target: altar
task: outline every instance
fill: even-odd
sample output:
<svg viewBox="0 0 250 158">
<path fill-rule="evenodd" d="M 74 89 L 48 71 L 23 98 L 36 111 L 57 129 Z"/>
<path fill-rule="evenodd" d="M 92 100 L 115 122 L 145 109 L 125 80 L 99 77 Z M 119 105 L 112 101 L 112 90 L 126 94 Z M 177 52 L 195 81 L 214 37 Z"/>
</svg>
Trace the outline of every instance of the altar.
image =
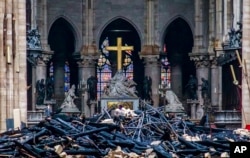
<svg viewBox="0 0 250 158">
<path fill-rule="evenodd" d="M 139 108 L 139 98 L 127 97 L 129 98 L 114 97 L 110 97 L 108 98 L 101 98 L 101 102 L 100 100 L 101 105 L 101 109 L 103 112 L 104 108 L 106 110 L 108 110 L 112 108 L 119 108 L 117 107 L 121 106 L 125 108 L 128 108 L 132 110 L 138 110 Z"/>
</svg>

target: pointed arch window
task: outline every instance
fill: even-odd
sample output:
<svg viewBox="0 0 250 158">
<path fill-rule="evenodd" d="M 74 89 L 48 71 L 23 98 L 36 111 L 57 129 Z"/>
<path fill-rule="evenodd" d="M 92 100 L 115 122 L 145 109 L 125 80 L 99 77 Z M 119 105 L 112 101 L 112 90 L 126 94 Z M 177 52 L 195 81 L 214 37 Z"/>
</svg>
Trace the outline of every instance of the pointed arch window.
<svg viewBox="0 0 250 158">
<path fill-rule="evenodd" d="M 106 87 L 110 80 L 112 76 L 112 72 L 110 62 L 105 55 L 101 54 L 99 58 L 97 64 L 97 80 L 98 78 L 97 87 L 97 99 L 100 99 L 103 93 L 105 87 Z"/>
<path fill-rule="evenodd" d="M 162 55 L 164 56 L 161 56 L 161 85 L 166 85 L 167 88 L 171 88 L 171 68 L 170 64 L 166 55 Z"/>
</svg>

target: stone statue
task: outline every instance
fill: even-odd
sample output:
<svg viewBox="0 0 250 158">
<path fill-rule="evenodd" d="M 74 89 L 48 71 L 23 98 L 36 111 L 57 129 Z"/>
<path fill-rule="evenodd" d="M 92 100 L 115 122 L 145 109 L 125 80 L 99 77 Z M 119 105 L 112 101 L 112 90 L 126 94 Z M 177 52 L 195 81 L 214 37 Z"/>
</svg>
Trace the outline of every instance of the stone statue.
<svg viewBox="0 0 250 158">
<path fill-rule="evenodd" d="M 150 76 L 145 76 L 143 82 L 143 98 L 146 100 L 151 100 L 152 90 L 152 86 L 151 88 L 152 84 L 152 80 Z"/>
<path fill-rule="evenodd" d="M 105 97 L 137 97 L 137 92 L 135 87 L 136 85 L 136 83 L 132 80 L 127 79 L 123 74 L 122 71 L 118 71 L 113 78 L 111 78 L 110 82 L 105 89 L 105 94 L 104 92 Z"/>
<path fill-rule="evenodd" d="M 201 78 L 202 82 L 201 87 L 201 94 L 203 99 L 205 99 L 209 98 L 210 94 L 209 96 L 209 84 L 208 80 L 207 80 L 203 78 Z"/>
<path fill-rule="evenodd" d="M 40 79 L 42 80 L 37 80 L 36 85 L 36 95 L 37 93 L 36 105 L 43 105 L 45 97 L 45 84 L 44 79 Z"/>
<path fill-rule="evenodd" d="M 41 46 L 40 35 L 37 28 L 36 29 L 32 29 L 28 31 L 27 32 L 27 48 L 40 49 L 41 49 Z"/>
<path fill-rule="evenodd" d="M 61 108 L 76 108 L 76 106 L 74 102 L 75 99 L 77 98 L 75 94 L 75 89 L 76 89 L 74 84 L 73 84 L 67 93 L 65 98 L 61 106 Z"/>
<path fill-rule="evenodd" d="M 87 80 L 87 86 L 88 98 L 89 102 L 91 100 L 96 100 L 97 98 L 97 78 L 93 76 L 90 76 Z"/>
<path fill-rule="evenodd" d="M 172 90 L 168 89 L 165 94 L 166 94 L 165 97 L 169 105 L 170 104 L 182 104 L 179 100 L 177 96 L 176 95 Z"/>
<path fill-rule="evenodd" d="M 46 95 L 46 100 L 51 100 L 54 94 L 54 81 L 53 76 L 50 76 L 46 81 L 46 91 L 47 97 Z"/>
<path fill-rule="evenodd" d="M 196 100 L 198 99 L 197 95 L 198 83 L 197 79 L 192 75 L 191 74 L 188 82 L 186 86 L 184 87 L 187 89 L 188 95 L 188 99 Z"/>
<path fill-rule="evenodd" d="M 184 106 L 183 108 L 182 104 L 179 100 L 175 93 L 170 89 L 168 89 L 165 94 L 165 97 L 168 103 L 169 104 L 165 107 L 166 109 L 166 111 L 171 112 L 183 112 L 184 110 Z"/>
</svg>

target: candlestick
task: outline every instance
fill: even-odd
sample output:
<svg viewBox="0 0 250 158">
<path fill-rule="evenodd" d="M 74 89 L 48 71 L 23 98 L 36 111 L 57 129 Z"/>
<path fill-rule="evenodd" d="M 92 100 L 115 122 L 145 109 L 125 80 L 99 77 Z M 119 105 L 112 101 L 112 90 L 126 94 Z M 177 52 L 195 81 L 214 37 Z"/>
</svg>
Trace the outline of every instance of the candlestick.
<svg viewBox="0 0 250 158">
<path fill-rule="evenodd" d="M 11 57 L 10 48 L 11 47 L 7 46 L 7 63 L 10 64 L 11 64 Z"/>
<path fill-rule="evenodd" d="M 232 65 L 230 65 L 231 71 L 233 78 L 233 83 L 236 84 L 237 82 L 235 74 L 234 69 Z"/>
<path fill-rule="evenodd" d="M 238 50 L 236 50 L 236 54 L 240 65 L 241 68 L 242 66 L 242 61 L 240 56 Z"/>
</svg>

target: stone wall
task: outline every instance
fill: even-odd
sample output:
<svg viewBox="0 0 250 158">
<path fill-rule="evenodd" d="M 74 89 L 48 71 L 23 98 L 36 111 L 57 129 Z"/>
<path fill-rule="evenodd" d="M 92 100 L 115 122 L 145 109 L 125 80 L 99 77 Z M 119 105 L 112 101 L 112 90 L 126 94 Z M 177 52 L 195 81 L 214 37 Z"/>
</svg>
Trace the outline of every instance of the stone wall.
<svg viewBox="0 0 250 158">
<path fill-rule="evenodd" d="M 118 18 L 122 18 L 130 23 L 137 29 L 142 41 L 142 46 L 145 40 L 146 8 L 146 0 L 138 0 L 134 1 L 130 0 L 125 0 L 121 1 L 115 0 L 107 0 L 103 1 L 97 0 L 93 0 L 94 18 L 94 37 L 97 44 L 99 43 L 99 38 L 103 30 L 109 23 Z M 155 17 L 156 15 L 155 40 L 156 44 L 161 45 L 162 41 L 164 37 L 164 32 L 167 27 L 175 18 L 180 17 L 187 21 L 193 31 L 194 23 L 194 8 L 193 1 L 188 0 L 159 0 L 155 5 Z M 84 42 L 83 39 L 84 33 L 85 24 L 84 20 L 85 12 L 84 13 L 85 5 L 85 0 L 72 0 L 68 1 L 56 0 L 49 0 L 48 3 L 48 28 L 50 28 L 54 21 L 59 17 L 63 17 L 70 22 L 78 35 L 76 35 L 80 37 L 77 42 L 79 44 L 78 48 L 80 49 L 80 43 Z"/>
</svg>

